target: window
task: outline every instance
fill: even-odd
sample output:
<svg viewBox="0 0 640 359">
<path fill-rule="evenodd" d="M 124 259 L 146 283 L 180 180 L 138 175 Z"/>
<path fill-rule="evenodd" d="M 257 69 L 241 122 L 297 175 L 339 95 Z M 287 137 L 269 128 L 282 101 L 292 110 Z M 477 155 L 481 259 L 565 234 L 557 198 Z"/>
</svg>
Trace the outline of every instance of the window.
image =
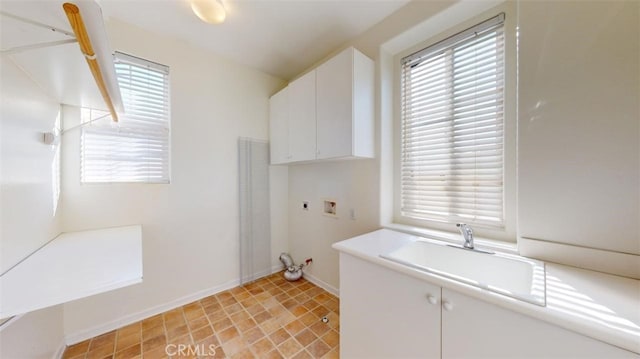
<svg viewBox="0 0 640 359">
<path fill-rule="evenodd" d="M 109 117 L 94 112 L 84 116 L 83 122 L 88 124 L 83 126 L 81 145 L 81 179 L 82 183 L 121 182 L 169 183 L 170 173 L 170 147 L 169 68 L 161 65 L 121 53 L 116 52 L 114 57 L 116 73 L 123 102 L 125 114 L 121 116 L 118 123 L 113 123 Z"/>
<path fill-rule="evenodd" d="M 402 59 L 401 68 L 401 109 L 399 179 L 400 215 L 405 218 L 448 223 L 463 222 L 495 229 L 504 228 L 504 178 L 505 62 L 504 13 Z"/>
</svg>

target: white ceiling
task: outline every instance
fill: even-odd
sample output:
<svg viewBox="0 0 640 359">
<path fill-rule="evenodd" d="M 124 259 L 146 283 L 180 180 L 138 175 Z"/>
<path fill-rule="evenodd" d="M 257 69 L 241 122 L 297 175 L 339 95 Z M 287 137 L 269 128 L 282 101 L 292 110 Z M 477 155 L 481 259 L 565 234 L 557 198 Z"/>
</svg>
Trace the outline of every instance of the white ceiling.
<svg viewBox="0 0 640 359">
<path fill-rule="evenodd" d="M 287 80 L 291 79 L 406 4 L 407 0 L 223 0 L 228 11 L 226 22 L 220 25 L 209 25 L 199 20 L 191 10 L 188 0 L 98 0 L 105 18 L 111 17 L 133 24 L 153 32 L 185 40 L 196 46 Z M 101 109 L 105 106 L 77 44 L 69 43 L 61 45 L 28 50 L 4 55 L 27 73 L 51 97 L 61 103 Z M 25 18 L 70 32 L 72 31 L 62 8 L 63 0 L 0 0 L 0 11 Z M 3 14 L 0 18 L 0 50 L 70 39 L 65 34 L 15 20 Z M 79 4 L 90 0 L 69 0 Z"/>
<path fill-rule="evenodd" d="M 191 10 L 188 0 L 99 0 L 105 17 L 113 17 L 151 31 L 185 40 L 192 44 L 273 75 L 286 79 L 291 79 L 351 39 L 357 36 L 406 4 L 407 0 L 224 0 L 227 16 L 226 21 L 219 25 L 210 25 L 199 20 Z"/>
<path fill-rule="evenodd" d="M 3 55 L 3 60 L 10 60 L 25 72 L 47 94 L 56 102 L 99 109 L 107 109 L 103 100 L 77 43 L 68 43 L 60 45 L 31 49 Z M 73 37 L 60 32 L 54 32 L 49 29 L 33 25 L 2 15 L 0 19 L 0 50 L 5 50 L 57 41 L 72 39 Z M 53 27 L 68 32 L 72 31 L 62 7 L 63 0 L 30 1 L 0 0 L 0 11 Z"/>
</svg>

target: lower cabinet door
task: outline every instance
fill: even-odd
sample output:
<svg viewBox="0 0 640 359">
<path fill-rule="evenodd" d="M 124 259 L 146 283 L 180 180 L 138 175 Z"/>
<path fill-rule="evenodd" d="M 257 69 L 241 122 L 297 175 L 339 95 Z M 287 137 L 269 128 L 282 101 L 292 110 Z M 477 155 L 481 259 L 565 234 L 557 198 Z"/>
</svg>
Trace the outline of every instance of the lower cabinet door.
<svg viewBox="0 0 640 359">
<path fill-rule="evenodd" d="M 442 289 L 442 358 L 542 358 L 546 359 L 559 358 L 639 358 L 636 354 L 532 318 L 446 289 Z"/>
<path fill-rule="evenodd" d="M 441 319 L 440 298 L 440 288 L 411 277 L 359 259 L 341 252 L 340 257 L 340 353 L 342 358 L 368 358 L 440 358 L 441 339 L 440 334 Z"/>
</svg>

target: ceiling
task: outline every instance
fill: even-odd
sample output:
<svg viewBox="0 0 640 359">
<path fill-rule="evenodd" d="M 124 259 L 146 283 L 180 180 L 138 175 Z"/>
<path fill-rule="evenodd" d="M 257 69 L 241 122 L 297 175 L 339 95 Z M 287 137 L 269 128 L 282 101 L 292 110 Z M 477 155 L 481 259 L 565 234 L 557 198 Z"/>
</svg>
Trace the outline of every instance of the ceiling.
<svg viewBox="0 0 640 359">
<path fill-rule="evenodd" d="M 2 54 L 2 60 L 10 60 L 30 77 L 44 92 L 57 102 L 71 105 L 101 109 L 106 109 L 103 100 L 77 43 L 68 43 L 17 51 L 9 54 Z M 58 32 L 4 15 L 0 16 L 0 50 L 5 51 L 22 47 L 74 39 L 74 35 L 69 36 L 63 33 L 72 31 L 62 7 L 63 0 L 31 1 L 14 1 L 0 0 L 0 11 L 62 30 L 64 32 Z"/>
<path fill-rule="evenodd" d="M 98 0 L 105 20 L 112 17 L 153 32 L 184 40 L 198 47 L 286 80 L 290 80 L 346 43 L 406 4 L 407 0 L 224 0 L 228 18 L 222 25 L 210 25 L 203 22 L 191 11 L 188 0 Z M 2 54 L 27 73 L 43 90 L 60 103 L 101 109 L 105 106 L 76 42 Z M 55 41 L 68 41 L 71 37 L 63 33 L 72 31 L 62 8 L 63 0 L 0 0 L 0 11 L 64 30 L 59 32 L 20 21 L 5 15 L 0 16 L 0 51 Z M 96 5 L 90 0 L 69 0 L 74 3 Z M 96 8 L 95 15 L 100 18 L 100 11 Z"/>
<path fill-rule="evenodd" d="M 113 17 L 151 31 L 185 40 L 194 45 L 284 79 L 291 79 L 351 39 L 357 36 L 406 4 L 407 0 L 223 0 L 227 13 L 226 21 L 219 25 L 209 25 L 199 20 L 191 10 L 188 0 L 99 0 L 105 17 Z"/>
</svg>

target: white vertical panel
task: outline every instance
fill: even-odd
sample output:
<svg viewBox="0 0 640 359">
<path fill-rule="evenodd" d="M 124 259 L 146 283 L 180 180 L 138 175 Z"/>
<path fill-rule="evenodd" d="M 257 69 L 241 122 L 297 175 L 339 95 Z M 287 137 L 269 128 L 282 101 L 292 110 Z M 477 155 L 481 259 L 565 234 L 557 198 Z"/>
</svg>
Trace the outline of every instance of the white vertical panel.
<svg viewBox="0 0 640 359">
<path fill-rule="evenodd" d="M 519 189 L 518 214 L 519 236 L 528 238 L 640 255 L 640 2 L 535 2 L 519 2 L 519 152 L 518 167 Z M 591 266 L 598 264 L 592 261 L 578 263 L 571 261 L 572 265 Z M 568 254 L 567 258 L 581 259 L 576 255 Z"/>
<path fill-rule="evenodd" d="M 239 218 L 240 262 L 240 276 L 241 282 L 251 281 L 265 275 L 270 274 L 271 260 L 269 181 L 269 144 L 263 141 L 241 138 L 238 141 L 239 177 Z"/>
</svg>

